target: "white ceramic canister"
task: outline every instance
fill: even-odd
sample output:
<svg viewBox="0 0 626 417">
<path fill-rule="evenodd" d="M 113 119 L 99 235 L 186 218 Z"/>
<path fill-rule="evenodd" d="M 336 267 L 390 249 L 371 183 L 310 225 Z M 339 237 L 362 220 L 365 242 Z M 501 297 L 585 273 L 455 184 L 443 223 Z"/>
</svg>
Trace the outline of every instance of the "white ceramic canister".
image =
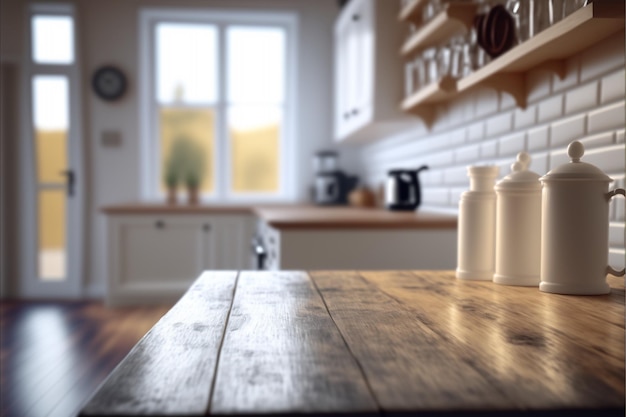
<svg viewBox="0 0 626 417">
<path fill-rule="evenodd" d="M 511 165 L 512 172 L 495 185 L 495 189 L 497 196 L 496 224 L 495 271 L 493 281 L 499 284 L 525 286 L 538 286 L 540 282 L 541 252 L 541 185 L 539 181 L 540 175 L 527 169 L 530 164 L 530 155 L 524 151 L 517 155 L 517 162 Z"/>
<path fill-rule="evenodd" d="M 495 230 L 496 196 L 494 189 L 495 182 L 500 169 L 496 166 L 470 166 L 467 173 L 470 178 L 470 190 L 462 194 L 459 205 L 457 262 L 456 277 L 460 279 L 475 280 L 493 280 L 495 255 Z"/>
<path fill-rule="evenodd" d="M 607 190 L 612 179 L 595 166 L 581 161 L 584 151 L 583 145 L 575 140 L 568 146 L 568 154 L 571 161 L 552 170 L 539 180 L 543 183 L 542 200 L 542 254 L 540 290 L 551 293 L 585 295 L 607 294 L 611 290 L 606 281 L 607 272 L 622 277 L 625 270 L 617 271 L 608 266 L 608 223 L 609 202 L 612 197 L 618 194 L 624 195 L 624 189 Z"/>
</svg>

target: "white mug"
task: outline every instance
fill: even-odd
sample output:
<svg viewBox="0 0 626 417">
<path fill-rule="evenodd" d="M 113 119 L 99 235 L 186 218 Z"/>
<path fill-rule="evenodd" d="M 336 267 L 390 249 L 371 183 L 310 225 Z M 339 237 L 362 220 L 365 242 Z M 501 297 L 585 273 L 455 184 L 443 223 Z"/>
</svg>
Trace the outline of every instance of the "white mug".
<svg viewBox="0 0 626 417">
<path fill-rule="evenodd" d="M 542 250 L 540 291 L 552 293 L 584 295 L 606 294 L 610 292 L 610 288 L 606 281 L 607 273 L 619 276 L 625 275 L 624 269 L 618 271 L 608 266 L 608 254 L 609 200 L 616 195 L 625 195 L 624 189 L 607 190 L 611 179 L 595 166 L 579 161 L 585 151 L 583 145 L 575 140 L 567 149 L 572 162 L 556 168 L 540 179 L 543 183 L 542 198 Z"/>
</svg>

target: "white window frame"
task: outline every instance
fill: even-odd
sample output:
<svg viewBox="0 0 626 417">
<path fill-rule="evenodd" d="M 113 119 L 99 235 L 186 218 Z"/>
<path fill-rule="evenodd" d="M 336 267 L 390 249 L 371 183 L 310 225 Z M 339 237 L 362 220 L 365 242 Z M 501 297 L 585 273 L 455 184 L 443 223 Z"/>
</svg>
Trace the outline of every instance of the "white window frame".
<svg viewBox="0 0 626 417">
<path fill-rule="evenodd" d="M 217 116 L 214 167 L 214 193 L 202 196 L 202 201 L 215 203 L 228 202 L 265 202 L 296 201 L 296 179 L 298 174 L 296 160 L 297 151 L 295 138 L 297 113 L 295 92 L 297 68 L 297 16 L 294 12 L 278 11 L 245 11 L 205 9 L 144 8 L 139 13 L 140 46 L 139 89 L 139 102 L 141 149 L 141 197 L 145 200 L 163 201 L 164 195 L 159 191 L 161 177 L 157 114 L 158 107 L 155 78 L 154 58 L 155 54 L 155 28 L 158 23 L 198 23 L 214 25 L 218 28 L 218 66 L 217 75 L 218 97 L 215 106 Z M 229 160 L 230 151 L 229 147 L 230 141 L 227 134 L 227 109 L 229 104 L 226 99 L 227 73 L 226 69 L 225 28 L 234 25 L 280 27 L 285 30 L 286 41 L 284 117 L 282 123 L 280 143 L 279 191 L 275 193 L 229 193 L 231 182 Z"/>
</svg>

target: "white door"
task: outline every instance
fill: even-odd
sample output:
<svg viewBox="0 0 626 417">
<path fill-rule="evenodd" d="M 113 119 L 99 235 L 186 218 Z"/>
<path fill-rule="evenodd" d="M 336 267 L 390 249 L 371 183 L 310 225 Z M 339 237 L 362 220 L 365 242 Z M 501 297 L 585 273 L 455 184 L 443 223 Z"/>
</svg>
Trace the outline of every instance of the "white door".
<svg viewBox="0 0 626 417">
<path fill-rule="evenodd" d="M 21 141 L 22 172 L 21 181 L 22 203 L 21 228 L 22 246 L 20 295 L 25 297 L 74 298 L 81 295 L 83 198 L 82 151 L 79 128 L 80 117 L 78 71 L 75 42 L 75 26 L 73 10 L 69 5 L 33 5 L 28 14 L 30 52 L 26 58 L 23 87 L 25 94 L 23 128 L 25 140 Z"/>
</svg>

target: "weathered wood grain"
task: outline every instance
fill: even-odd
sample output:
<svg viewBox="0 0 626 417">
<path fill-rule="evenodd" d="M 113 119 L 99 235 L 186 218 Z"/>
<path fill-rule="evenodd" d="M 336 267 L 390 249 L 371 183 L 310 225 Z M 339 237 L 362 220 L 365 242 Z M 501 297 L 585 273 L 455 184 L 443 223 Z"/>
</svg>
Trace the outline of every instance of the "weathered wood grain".
<svg viewBox="0 0 626 417">
<path fill-rule="evenodd" d="M 242 272 L 239 278 L 233 306 L 224 338 L 210 410 L 211 414 L 340 413 L 377 413 L 378 408 L 368 389 L 362 373 L 329 315 L 321 298 L 305 272 Z"/>
<path fill-rule="evenodd" d="M 329 309 L 330 313 L 364 371 L 378 403 L 385 412 L 410 411 L 498 410 L 510 407 L 510 401 L 503 394 L 500 388 L 492 383 L 487 376 L 474 366 L 469 356 L 450 348 L 449 340 L 431 329 L 416 312 L 405 308 L 401 303 L 379 290 L 355 272 L 311 272 L 312 276 Z"/>
<path fill-rule="evenodd" d="M 446 348 L 451 351 L 464 352 L 467 359 L 478 370 L 510 400 L 510 407 L 520 409 L 551 410 L 624 408 L 624 308 L 621 279 L 609 281 L 616 289 L 611 296 L 575 297 L 541 293 L 535 288 L 502 286 L 487 282 L 458 281 L 453 274 L 437 271 L 399 272 L 364 272 L 360 275 L 398 303 L 404 311 L 412 311 L 421 322 L 444 339 Z"/>
<path fill-rule="evenodd" d="M 206 273 L 165 317 L 142 340 L 108 378 L 83 411 L 82 415 L 205 415 L 337 414 L 476 415 L 506 413 L 516 415 L 624 415 L 624 281 L 610 277 L 611 295 L 587 297 L 546 294 L 535 288 L 501 286 L 492 283 L 455 280 L 453 271 L 318 271 L 309 273 L 284 271 L 280 272 L 240 272 Z"/>
<path fill-rule="evenodd" d="M 232 300 L 237 276 L 237 272 L 224 271 L 220 272 L 205 272 L 173 308 L 153 327 L 111 374 L 83 409 L 81 415 L 85 416 L 126 415 L 161 415 L 165 414 L 186 415 L 204 415 L 207 409 L 220 345 Z"/>
</svg>

